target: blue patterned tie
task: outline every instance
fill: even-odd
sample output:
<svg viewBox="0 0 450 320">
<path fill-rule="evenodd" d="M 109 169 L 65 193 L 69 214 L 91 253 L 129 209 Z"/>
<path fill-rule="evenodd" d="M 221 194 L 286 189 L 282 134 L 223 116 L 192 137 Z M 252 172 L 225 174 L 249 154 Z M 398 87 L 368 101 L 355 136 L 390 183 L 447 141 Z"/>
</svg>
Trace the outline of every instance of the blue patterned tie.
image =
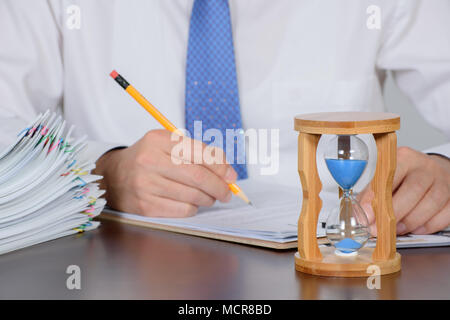
<svg viewBox="0 0 450 320">
<path fill-rule="evenodd" d="M 243 135 L 238 91 L 231 23 L 228 0 L 195 0 L 191 15 L 189 35 L 186 72 L 186 85 L 185 112 L 186 128 L 195 139 L 202 139 L 194 134 L 194 121 L 202 121 L 202 129 L 204 134 L 207 129 L 214 128 L 220 130 L 223 136 L 223 146 L 227 155 L 234 154 L 234 159 L 227 156 L 227 160 L 231 163 L 238 174 L 238 179 L 247 179 L 247 171 L 245 161 L 245 148 L 235 148 L 238 139 L 226 142 L 226 129 L 231 129 Z"/>
</svg>

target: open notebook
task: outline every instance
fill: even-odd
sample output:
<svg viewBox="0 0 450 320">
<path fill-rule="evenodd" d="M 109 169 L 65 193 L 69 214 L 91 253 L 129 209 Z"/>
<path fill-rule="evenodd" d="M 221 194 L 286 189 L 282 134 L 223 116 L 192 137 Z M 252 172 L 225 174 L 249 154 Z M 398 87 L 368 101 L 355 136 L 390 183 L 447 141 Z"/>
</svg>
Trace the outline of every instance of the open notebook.
<svg viewBox="0 0 450 320">
<path fill-rule="evenodd" d="M 266 182 L 250 180 L 239 181 L 240 186 L 254 203 L 255 207 L 250 207 L 235 197 L 228 204 L 217 203 L 211 208 L 201 208 L 196 216 L 185 218 L 151 218 L 133 214 L 115 211 L 106 207 L 101 216 L 103 218 L 146 227 L 233 242 L 278 249 L 289 249 L 297 247 L 297 223 L 301 207 L 301 190 L 295 188 L 270 184 Z M 434 235 L 422 236 L 410 235 L 397 238 L 397 248 L 415 247 L 450 246 L 450 236 L 447 231 Z M 325 237 L 325 223 L 328 213 L 334 205 L 338 205 L 337 194 L 322 192 L 323 208 L 318 220 L 317 236 L 319 245 L 324 246 L 329 245 Z M 366 245 L 373 247 L 376 243 L 372 240 Z"/>
<path fill-rule="evenodd" d="M 20 133 L 15 142 L 0 152 L 0 254 L 72 234 L 96 228 L 100 223 L 91 220 L 101 212 L 105 204 L 105 199 L 98 199 L 103 193 L 95 182 L 100 176 L 91 175 L 90 172 L 95 166 L 94 162 L 82 160 L 81 154 L 86 145 L 85 138 L 77 139 L 72 138 L 74 127 L 66 128 L 66 122 L 59 116 L 48 111 L 38 116 L 36 120 Z"/>
</svg>

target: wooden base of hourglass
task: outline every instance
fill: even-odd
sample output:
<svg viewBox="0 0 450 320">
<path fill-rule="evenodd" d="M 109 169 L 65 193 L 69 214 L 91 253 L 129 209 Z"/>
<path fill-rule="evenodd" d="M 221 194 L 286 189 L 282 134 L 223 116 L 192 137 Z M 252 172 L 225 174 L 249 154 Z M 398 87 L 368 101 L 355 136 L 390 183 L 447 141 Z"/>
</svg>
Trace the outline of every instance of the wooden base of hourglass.
<svg viewBox="0 0 450 320">
<path fill-rule="evenodd" d="M 368 266 L 377 265 L 380 269 L 380 275 L 398 272 L 401 267 L 401 257 L 396 251 L 396 223 L 392 205 L 392 186 L 396 165 L 396 151 L 397 147 L 395 131 L 400 128 L 400 117 L 394 114 L 386 113 L 360 112 L 333 112 L 302 115 L 295 117 L 295 130 L 299 131 L 298 146 L 298 169 L 303 191 L 303 198 L 302 207 L 298 224 L 298 251 L 295 255 L 295 264 L 296 270 L 307 273 L 324 276 L 351 277 L 366 277 L 371 275 L 374 271 L 368 271 Z M 318 218 L 322 205 L 322 201 L 319 196 L 322 186 L 318 174 L 316 162 L 316 152 L 318 143 L 322 134 L 344 135 L 359 134 L 373 134 L 377 148 L 377 162 L 375 174 L 371 183 L 374 194 L 372 205 L 375 214 L 377 230 L 377 243 L 374 249 L 364 247 L 358 251 L 358 255 L 350 257 L 342 257 L 334 254 L 334 248 L 329 247 L 319 248 L 316 235 Z"/>
</svg>

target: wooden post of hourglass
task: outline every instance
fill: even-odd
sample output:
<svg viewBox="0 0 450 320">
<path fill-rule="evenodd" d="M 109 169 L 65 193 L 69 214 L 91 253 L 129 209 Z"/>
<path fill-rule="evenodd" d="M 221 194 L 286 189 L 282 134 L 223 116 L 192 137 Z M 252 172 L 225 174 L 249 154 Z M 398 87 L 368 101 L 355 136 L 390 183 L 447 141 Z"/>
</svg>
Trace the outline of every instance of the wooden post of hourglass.
<svg viewBox="0 0 450 320">
<path fill-rule="evenodd" d="M 380 269 L 381 274 L 387 274 L 399 271 L 401 267 L 400 256 L 396 251 L 396 225 L 392 205 L 392 186 L 396 163 L 396 132 L 400 127 L 400 119 L 398 115 L 387 113 L 359 112 L 336 112 L 332 113 L 319 113 L 302 115 L 295 117 L 295 130 L 299 131 L 298 146 L 298 169 L 303 191 L 303 198 L 302 207 L 298 223 L 298 251 L 295 255 L 295 265 L 297 270 L 307 273 L 325 276 L 359 277 L 370 276 L 366 269 L 371 265 L 377 265 Z M 317 146 L 322 134 L 344 135 L 359 134 L 373 134 L 377 145 L 377 162 L 375 174 L 371 184 L 374 194 L 374 199 L 372 203 L 377 227 L 377 243 L 375 249 L 364 247 L 358 251 L 358 255 L 350 257 L 338 256 L 334 254 L 334 249 L 329 247 L 319 248 L 316 235 L 318 216 L 322 206 L 322 201 L 319 196 L 322 186 L 317 170 L 316 157 Z"/>
</svg>

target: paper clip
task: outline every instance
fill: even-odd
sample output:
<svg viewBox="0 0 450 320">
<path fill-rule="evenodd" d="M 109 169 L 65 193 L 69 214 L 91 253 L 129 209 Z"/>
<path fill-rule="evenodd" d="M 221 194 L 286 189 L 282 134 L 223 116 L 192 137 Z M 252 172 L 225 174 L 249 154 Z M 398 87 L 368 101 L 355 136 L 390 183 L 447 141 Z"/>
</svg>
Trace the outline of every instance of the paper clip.
<svg viewBox="0 0 450 320">
<path fill-rule="evenodd" d="M 49 129 L 45 126 L 43 126 L 41 131 L 41 135 L 44 136 L 47 134 Z M 44 132 L 45 130 L 45 134 Z"/>
<path fill-rule="evenodd" d="M 97 198 L 92 196 L 89 196 L 88 200 L 89 199 L 90 199 L 89 204 L 91 205 L 95 205 L 97 200 Z"/>
<path fill-rule="evenodd" d="M 83 187 L 87 185 L 87 184 L 82 178 L 78 177 L 75 179 L 73 180 L 77 180 L 77 179 L 81 181 L 82 183 L 83 184 L 79 186 Z"/>
<path fill-rule="evenodd" d="M 65 142 L 63 138 L 61 138 L 60 149 L 61 150 L 62 150 L 66 147 L 67 143 L 68 142 Z"/>
<path fill-rule="evenodd" d="M 73 166 L 76 162 L 75 158 L 68 166 L 67 168 L 69 168 Z"/>
<path fill-rule="evenodd" d="M 28 135 L 29 132 L 28 131 L 32 128 L 30 127 L 24 129 L 16 136 L 19 136 L 23 134 L 25 132 L 26 132 L 28 133 L 24 136 Z"/>
<path fill-rule="evenodd" d="M 56 144 L 53 143 L 54 139 L 54 137 L 52 137 L 52 145 L 49 150 L 49 152 L 50 152 L 56 148 L 56 147 L 60 145 L 63 140 L 61 137 Z"/>
<path fill-rule="evenodd" d="M 90 207 L 90 208 L 85 210 L 84 212 L 87 213 L 91 213 L 96 209 L 94 207 Z"/>
<path fill-rule="evenodd" d="M 40 123 L 37 127 L 33 127 L 31 131 L 34 136 L 35 131 L 36 132 L 39 131 L 42 126 Z"/>
<path fill-rule="evenodd" d="M 61 140 L 60 140 L 56 143 L 57 144 L 53 143 L 54 137 L 52 139 L 52 144 L 48 152 L 49 152 L 49 153 L 53 150 L 60 144 Z"/>
<path fill-rule="evenodd" d="M 70 170 L 75 173 L 73 174 L 80 175 L 87 175 L 88 173 L 88 171 L 81 171 L 81 168 L 78 168 Z"/>
<path fill-rule="evenodd" d="M 86 226 L 89 226 L 91 225 L 88 221 L 88 223 L 83 224 L 78 227 L 72 229 L 79 232 L 80 233 L 84 232 L 84 228 L 85 230 Z"/>
</svg>

